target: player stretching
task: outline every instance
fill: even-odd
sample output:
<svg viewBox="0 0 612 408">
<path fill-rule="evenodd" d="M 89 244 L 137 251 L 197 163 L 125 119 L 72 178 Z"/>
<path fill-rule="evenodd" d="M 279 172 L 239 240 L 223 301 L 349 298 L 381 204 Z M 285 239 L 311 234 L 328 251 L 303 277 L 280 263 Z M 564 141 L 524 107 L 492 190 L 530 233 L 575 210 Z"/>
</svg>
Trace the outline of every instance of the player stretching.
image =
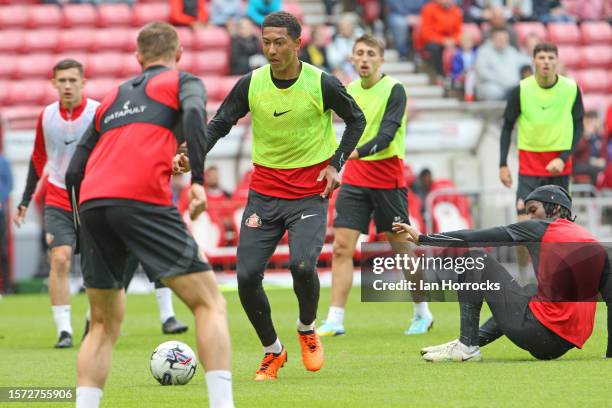
<svg viewBox="0 0 612 408">
<path fill-rule="evenodd" d="M 527 219 L 525 211 L 525 199 L 529 193 L 539 186 L 550 184 L 558 185 L 569 191 L 570 176 L 572 172 L 572 153 L 583 132 L 583 122 L 584 110 L 580 90 L 573 80 L 557 74 L 558 62 L 558 51 L 555 45 L 547 43 L 540 43 L 534 48 L 533 59 L 535 74 L 522 80 L 509 96 L 504 115 L 504 121 L 500 142 L 500 165 L 499 176 L 502 183 L 507 187 L 512 187 L 511 171 L 507 165 L 507 158 L 513 129 L 518 119 L 518 137 L 519 163 L 518 188 L 516 194 L 516 205 L 519 221 Z M 519 248 L 519 279 L 526 284 L 528 258 L 527 253 Z"/>
<path fill-rule="evenodd" d="M 252 158 L 255 168 L 252 178 L 248 200 L 242 221 L 237 257 L 237 273 L 240 300 L 264 348 L 265 355 L 256 374 L 255 380 L 276 379 L 278 370 L 287 361 L 287 352 L 278 337 L 272 322 L 270 306 L 262 285 L 265 268 L 279 241 L 287 230 L 289 235 L 290 265 L 294 288 L 299 303 L 298 336 L 302 351 L 302 360 L 307 370 L 316 372 L 324 365 L 323 349 L 315 329 L 315 321 L 320 291 L 316 265 L 324 241 L 327 219 L 328 197 L 339 184 L 339 172 L 362 134 L 365 124 L 362 112 L 337 79 L 298 59 L 298 54 L 301 44 L 301 28 L 295 16 L 285 12 L 276 12 L 267 16 L 263 23 L 263 51 L 269 63 L 241 78 L 225 100 L 214 118 L 208 126 L 209 150 L 219 138 L 225 136 L 238 119 L 251 112 L 253 137 Z M 332 124 L 332 109 L 346 122 L 347 127 L 338 148 Z"/>
<path fill-rule="evenodd" d="M 406 94 L 402 84 L 388 75 L 381 73 L 380 68 L 384 60 L 384 44 L 374 36 L 367 34 L 357 39 L 353 48 L 352 62 L 360 77 L 347 86 L 348 92 L 356 101 L 365 114 L 367 124 L 357 149 L 352 152 L 342 177 L 342 183 L 336 203 L 336 216 L 334 222 L 334 248 L 332 268 L 332 299 L 327 320 L 317 331 L 322 337 L 345 334 L 343 323 L 346 302 L 352 286 L 353 274 L 353 256 L 360 233 L 367 234 L 372 216 L 378 232 L 384 232 L 387 239 L 392 243 L 406 243 L 403 237 L 392 232 L 392 222 L 409 223 L 407 208 L 407 192 L 405 186 L 403 163 L 405 150 L 404 143 L 406 131 Z M 432 326 L 433 319 L 426 302 L 415 303 L 415 313 L 410 326 L 405 334 L 418 334 L 427 332 Z"/>
<path fill-rule="evenodd" d="M 86 81 L 84 77 L 82 64 L 73 59 L 65 59 L 58 62 L 53 68 L 53 77 L 52 82 L 59 95 L 59 102 L 55 102 L 45 107 L 38 119 L 34 149 L 31 157 L 27 180 L 22 200 L 13 219 L 18 228 L 24 222 L 30 201 L 44 170 L 48 173 L 48 189 L 45 197 L 44 222 L 47 243 L 50 250 L 50 270 L 48 287 L 58 338 L 55 348 L 68 348 L 73 346 L 72 334 L 69 278 L 71 266 L 72 246 L 76 242 L 70 203 L 65 184 L 65 173 L 71 158 L 79 141 L 94 117 L 98 102 L 84 97 L 82 93 Z"/>
<path fill-rule="evenodd" d="M 170 180 L 173 169 L 173 157 L 184 136 L 189 149 L 192 178 L 190 209 L 191 216 L 195 217 L 205 209 L 206 201 L 203 184 L 205 129 L 205 92 L 202 82 L 196 76 L 175 69 L 182 53 L 176 30 L 167 23 L 151 23 L 140 29 L 137 40 L 137 58 L 143 69 L 143 73 L 121 85 L 104 98 L 91 124 L 78 147 L 67 171 L 66 180 L 74 204 L 79 203 L 80 235 L 82 254 L 82 268 L 91 310 L 90 330 L 81 347 L 77 361 L 77 408 L 95 408 L 99 406 L 103 388 L 110 370 L 112 349 L 118 337 L 125 307 L 124 274 L 128 252 L 142 264 L 150 280 L 160 279 L 178 295 L 194 314 L 198 355 L 205 369 L 210 407 L 233 407 L 229 335 L 226 318 L 225 301 L 218 288 L 214 274 L 208 264 L 201 260 L 198 247 L 172 203 Z"/>
<path fill-rule="evenodd" d="M 592 333 L 595 315 L 597 294 L 601 293 L 608 310 L 608 342 L 606 357 L 612 358 L 612 276 L 606 251 L 588 231 L 573 222 L 571 211 L 571 199 L 567 191 L 554 184 L 537 188 L 526 197 L 525 204 L 529 220 L 509 225 L 479 230 L 469 230 L 423 235 L 407 224 L 394 224 L 394 230 L 406 234 L 411 241 L 425 245 L 466 247 L 475 242 L 493 246 L 526 244 L 534 263 L 538 285 L 536 293 L 533 297 L 527 288 L 520 287 L 509 272 L 492 257 L 480 252 L 473 252 L 472 256 L 481 256 L 485 268 L 467 271 L 461 275 L 460 281 L 468 284 L 499 283 L 499 290 L 459 291 L 460 311 L 460 339 L 438 346 L 428 347 L 421 350 L 424 360 L 433 362 L 461 361 L 481 361 L 480 348 L 504 335 L 519 347 L 527 351 L 536 358 L 545 360 L 558 358 L 574 347 L 581 348 Z M 479 329 L 479 314 L 485 298 L 493 316 Z"/>
</svg>

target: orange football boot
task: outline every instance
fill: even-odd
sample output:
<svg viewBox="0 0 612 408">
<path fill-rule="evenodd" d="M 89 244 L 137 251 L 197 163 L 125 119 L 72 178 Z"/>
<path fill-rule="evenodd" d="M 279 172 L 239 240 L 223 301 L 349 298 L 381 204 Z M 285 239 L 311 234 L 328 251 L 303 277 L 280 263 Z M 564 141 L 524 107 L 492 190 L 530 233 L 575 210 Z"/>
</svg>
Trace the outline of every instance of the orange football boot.
<svg viewBox="0 0 612 408">
<path fill-rule="evenodd" d="M 324 351 L 318 335 L 313 329 L 312 331 L 302 332 L 298 331 L 298 336 L 302 351 L 302 360 L 305 367 L 308 371 L 318 371 L 323 367 L 324 361 Z"/>
<path fill-rule="evenodd" d="M 256 372 L 255 380 L 258 381 L 269 380 L 273 380 L 277 379 L 277 374 L 279 369 L 282 368 L 287 360 L 287 353 L 285 348 L 283 347 L 282 351 L 278 354 L 272 353 L 266 353 L 261 363 L 259 368 Z"/>
</svg>

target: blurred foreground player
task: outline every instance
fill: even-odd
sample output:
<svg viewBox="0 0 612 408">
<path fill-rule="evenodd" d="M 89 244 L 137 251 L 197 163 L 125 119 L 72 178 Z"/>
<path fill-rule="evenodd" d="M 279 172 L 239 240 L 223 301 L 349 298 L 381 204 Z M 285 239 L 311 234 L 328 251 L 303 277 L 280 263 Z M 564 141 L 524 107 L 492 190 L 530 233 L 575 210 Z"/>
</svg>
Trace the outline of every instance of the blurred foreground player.
<svg viewBox="0 0 612 408">
<path fill-rule="evenodd" d="M 334 225 L 334 244 L 332 270 L 332 299 L 327 319 L 317 331 L 321 336 L 333 336 L 345 334 L 343 322 L 346 304 L 353 282 L 353 257 L 360 234 L 368 234 L 370 222 L 373 217 L 378 233 L 384 232 L 387 239 L 391 244 L 407 242 L 404 237 L 393 233 L 392 228 L 393 222 L 409 223 L 406 184 L 404 177 L 404 163 L 406 127 L 406 93 L 402 83 L 381 72 L 380 68 L 384 61 L 384 44 L 374 36 L 366 34 L 356 40 L 352 54 L 352 62 L 360 78 L 348 85 L 347 90 L 364 112 L 367 125 L 356 149 L 351 153 L 342 177 L 342 182 L 336 202 Z M 415 312 L 410 326 L 405 334 L 424 334 L 433 326 L 433 318 L 426 302 L 419 301 L 419 294 L 415 292 L 413 296 L 415 303 Z M 413 255 L 409 245 L 400 245 L 409 255 Z"/>
<path fill-rule="evenodd" d="M 287 360 L 287 352 L 278 337 L 272 322 L 270 305 L 262 285 L 265 269 L 281 238 L 288 231 L 290 259 L 289 265 L 299 306 L 297 332 L 302 351 L 302 361 L 308 371 L 319 371 L 324 363 L 323 348 L 314 329 L 320 289 L 316 266 L 323 245 L 327 222 L 328 199 L 340 181 L 338 174 L 359 140 L 365 126 L 363 113 L 337 79 L 298 59 L 301 42 L 301 27 L 294 16 L 284 11 L 268 14 L 263 23 L 263 52 L 270 63 L 240 78 L 208 126 L 208 152 L 218 139 L 228 134 L 232 126 L 250 111 L 252 115 L 252 158 L 254 165 L 248 200 L 243 216 L 237 253 L 237 275 L 240 300 L 264 348 L 265 355 L 256 374 L 255 380 L 276 379 L 278 371 Z M 342 118 L 347 126 L 339 146 L 336 141 L 332 120 L 332 110 Z"/>
<path fill-rule="evenodd" d="M 126 82 L 105 97 L 72 160 L 66 175 L 67 183 L 80 225 L 83 274 L 91 309 L 91 328 L 81 347 L 77 361 L 77 408 L 99 407 L 103 387 L 110 370 L 112 348 L 118 337 L 125 307 L 124 274 L 129 251 L 143 266 L 150 280 L 160 279 L 178 295 L 194 314 L 198 355 L 205 369 L 210 407 L 233 407 L 230 346 L 224 297 L 219 292 L 215 277 L 209 265 L 201 259 L 199 249 L 173 205 L 170 184 L 174 155 L 184 138 L 189 149 L 192 177 L 190 215 L 196 218 L 206 207 L 203 179 L 206 112 L 204 87 L 200 79 L 175 69 L 182 53 L 175 28 L 165 23 L 151 23 L 140 29 L 137 40 L 137 58 L 143 69 L 142 74 Z"/>
<path fill-rule="evenodd" d="M 465 247 L 478 243 L 482 246 L 526 245 L 533 260 L 538 286 L 534 296 L 526 287 L 521 287 L 508 271 L 492 257 L 478 251 L 471 252 L 472 256 L 481 256 L 485 268 L 469 270 L 460 275 L 459 282 L 468 284 L 499 283 L 499 289 L 459 290 L 460 312 L 460 338 L 448 343 L 422 349 L 423 359 L 432 362 L 461 361 L 481 361 L 480 348 L 505 335 L 516 345 L 538 359 L 546 360 L 558 358 L 574 347 L 582 348 L 593 331 L 596 308 L 596 299 L 599 292 L 607 304 L 608 338 L 606 357 L 612 359 L 612 276 L 606 251 L 589 232 L 574 222 L 571 212 L 571 199 L 567 191 L 555 184 L 535 188 L 526 198 L 525 203 L 530 220 L 509 225 L 479 230 L 469 230 L 423 235 L 407 224 L 394 224 L 394 231 L 406 234 L 408 239 L 421 245 Z M 492 312 L 492 317 L 479 329 L 479 316 L 484 299 Z"/>
</svg>

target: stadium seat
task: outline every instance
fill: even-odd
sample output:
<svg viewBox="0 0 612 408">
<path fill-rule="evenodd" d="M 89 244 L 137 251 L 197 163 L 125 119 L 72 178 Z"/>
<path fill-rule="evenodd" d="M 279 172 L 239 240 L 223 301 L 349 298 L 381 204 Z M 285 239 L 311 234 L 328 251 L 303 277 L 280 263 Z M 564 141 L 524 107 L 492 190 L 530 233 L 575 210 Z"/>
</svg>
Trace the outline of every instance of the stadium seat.
<svg viewBox="0 0 612 408">
<path fill-rule="evenodd" d="M 66 51 L 59 54 L 52 56 L 52 64 L 54 65 L 63 59 L 73 59 L 79 62 L 84 65 L 85 71 L 87 71 L 87 66 L 88 54 L 83 51 Z"/>
<path fill-rule="evenodd" d="M 122 68 L 120 71 L 119 76 L 126 78 L 130 78 L 136 76 L 142 72 L 142 68 L 138 61 L 136 57 L 133 53 L 124 53 L 122 56 L 123 61 L 122 64 Z"/>
<path fill-rule="evenodd" d="M 193 70 L 193 53 L 189 52 L 183 52 L 183 53 L 180 60 L 178 64 L 178 68 L 183 71 L 192 72 Z"/>
<path fill-rule="evenodd" d="M 193 40 L 194 34 L 192 29 L 188 27 L 176 27 L 177 32 L 179 37 L 179 41 L 184 50 L 191 50 L 193 46 Z"/>
<path fill-rule="evenodd" d="M 608 89 L 608 71 L 601 69 L 587 69 L 576 72 L 576 79 L 581 88 L 584 93 L 605 93 Z"/>
<path fill-rule="evenodd" d="M 78 28 L 76 29 L 60 31 L 60 36 L 57 51 L 86 51 L 93 47 L 93 44 L 95 36 L 95 29 L 83 28 Z"/>
<path fill-rule="evenodd" d="M 30 53 L 39 51 L 40 52 L 54 52 L 57 48 L 59 44 L 59 30 L 51 29 L 46 29 L 42 30 L 37 30 L 27 31 L 24 36 L 23 48 L 23 52 Z"/>
<path fill-rule="evenodd" d="M 68 28 L 72 27 L 83 26 L 91 27 L 95 26 L 98 17 L 96 9 L 92 4 L 67 4 L 63 6 L 63 26 Z"/>
<path fill-rule="evenodd" d="M 27 25 L 29 28 L 52 27 L 60 28 L 63 21 L 63 15 L 60 7 L 55 5 L 48 4 L 44 5 L 33 5 L 28 7 L 28 21 Z"/>
<path fill-rule="evenodd" d="M 44 98 L 45 88 L 45 80 L 32 80 L 12 81 L 8 86 L 8 92 L 5 99 L 5 105 L 32 105 L 36 106 L 41 105 Z"/>
<path fill-rule="evenodd" d="M 168 21 L 170 14 L 169 4 L 165 3 L 153 3 L 151 4 L 136 4 L 133 9 L 133 14 L 132 25 L 136 27 L 140 27 L 145 24 L 154 21 Z"/>
<path fill-rule="evenodd" d="M 132 24 L 133 18 L 132 9 L 126 4 L 100 4 L 98 7 L 98 14 L 97 25 L 100 27 L 108 27 L 129 26 Z"/>
<path fill-rule="evenodd" d="M 215 101 L 222 100 L 221 93 L 221 77 L 216 76 L 212 76 L 202 76 L 201 79 L 205 85 L 207 96 L 208 101 Z"/>
<path fill-rule="evenodd" d="M 580 67 L 581 61 L 580 48 L 575 46 L 569 45 L 561 45 L 558 47 L 559 55 L 559 59 L 562 65 L 566 68 L 571 69 L 575 68 Z"/>
<path fill-rule="evenodd" d="M 583 103 L 585 111 L 589 111 L 593 110 L 598 112 L 605 111 L 605 107 L 612 103 L 612 100 L 608 94 L 601 94 L 585 93 L 583 96 Z"/>
<path fill-rule="evenodd" d="M 583 44 L 591 44 L 598 43 L 611 45 L 612 41 L 612 28 L 608 22 L 604 21 L 586 21 L 581 23 L 581 28 L 582 40 Z"/>
<path fill-rule="evenodd" d="M 100 101 L 116 86 L 120 83 L 118 79 L 112 78 L 93 78 L 86 83 L 84 91 L 87 96 L 88 97 L 95 100 Z"/>
<path fill-rule="evenodd" d="M 5 80 L 13 77 L 17 64 L 17 59 L 13 56 L 4 54 L 0 54 L 0 78 Z"/>
<path fill-rule="evenodd" d="M 224 75 L 228 73 L 229 63 L 228 53 L 224 51 L 220 51 L 203 51 L 198 53 L 194 53 L 194 57 L 192 69 L 197 75 L 213 74 L 218 75 Z"/>
<path fill-rule="evenodd" d="M 520 44 L 524 44 L 526 38 L 532 33 L 536 35 L 544 42 L 547 38 L 547 34 L 545 26 L 539 22 L 518 22 L 513 25 L 517 33 Z"/>
<path fill-rule="evenodd" d="M 117 77 L 120 76 L 124 68 L 124 61 L 122 53 L 110 52 L 106 52 L 102 53 L 90 54 L 87 61 L 86 70 L 88 77 L 109 76 L 113 76 Z"/>
<path fill-rule="evenodd" d="M 51 81 L 45 81 L 43 87 L 43 96 L 41 100 L 41 101 L 43 105 L 47 105 L 53 102 L 58 100 L 58 92 L 57 90 L 53 85 Z"/>
<path fill-rule="evenodd" d="M 295 2 L 288 2 L 283 4 L 283 10 L 292 14 L 301 22 L 303 22 L 304 14 L 304 13 L 300 4 L 301 3 Z"/>
<path fill-rule="evenodd" d="M 593 68 L 598 67 L 605 68 L 612 67 L 612 47 L 604 45 L 593 45 L 591 46 L 586 46 L 582 47 L 581 51 L 582 63 L 582 67 L 587 68 Z"/>
<path fill-rule="evenodd" d="M 2 41 L 0 41 L 0 53 L 16 53 L 21 51 L 23 45 L 24 39 L 25 30 L 11 29 L 13 30 L 6 30 L 0 31 L 0 38 L 2 38 Z"/>
<path fill-rule="evenodd" d="M 225 99 L 225 98 L 233 88 L 237 82 L 241 77 L 239 76 L 229 76 L 221 78 L 220 84 L 220 88 L 219 99 L 221 100 Z"/>
<path fill-rule="evenodd" d="M 381 6 L 380 2 L 375 0 L 373 1 L 369 1 L 365 0 L 367 1 L 362 2 L 363 12 L 363 18 L 365 22 L 369 25 L 371 24 L 379 18 L 381 14 Z M 303 20 L 303 15 L 302 18 Z"/>
<path fill-rule="evenodd" d="M 130 37 L 131 30 L 124 28 L 109 28 L 107 29 L 97 29 L 93 31 L 92 47 L 91 49 L 97 52 L 110 50 L 115 51 L 128 51 L 133 47 L 127 43 L 131 40 Z"/>
<path fill-rule="evenodd" d="M 472 38 L 474 39 L 475 44 L 479 44 L 482 40 L 483 36 L 482 32 L 480 28 L 477 24 L 473 23 L 464 23 L 462 26 L 462 30 L 471 34 L 472 34 Z"/>
<path fill-rule="evenodd" d="M 231 39 L 228 33 L 225 29 L 219 27 L 211 26 L 197 31 L 193 37 L 193 48 L 199 50 L 227 50 L 229 51 Z"/>
<path fill-rule="evenodd" d="M 52 77 L 52 69 L 55 62 L 55 57 L 50 54 L 30 54 L 28 55 L 20 56 L 17 61 L 17 65 L 14 74 L 14 78 L 36 78 L 43 79 Z"/>
<path fill-rule="evenodd" d="M 5 102 L 7 98 L 9 93 L 10 81 L 3 79 L 0 76 L 0 107 L 4 107 L 6 104 Z M 4 113 L 4 109 L 3 112 L 3 117 L 5 117 Z"/>
<path fill-rule="evenodd" d="M 561 44 L 579 44 L 581 38 L 580 31 L 577 25 L 573 23 L 550 23 L 547 28 L 549 41 L 558 45 Z"/>
<path fill-rule="evenodd" d="M 136 49 L 137 39 L 139 31 L 139 29 L 137 28 L 133 28 L 131 29 L 130 29 L 126 38 L 125 46 L 127 51 L 135 51 Z"/>
<path fill-rule="evenodd" d="M 28 18 L 27 8 L 23 6 L 19 5 L 8 5 L 0 7 L 0 28 L 4 29 L 11 28 L 21 28 L 27 26 Z"/>
</svg>

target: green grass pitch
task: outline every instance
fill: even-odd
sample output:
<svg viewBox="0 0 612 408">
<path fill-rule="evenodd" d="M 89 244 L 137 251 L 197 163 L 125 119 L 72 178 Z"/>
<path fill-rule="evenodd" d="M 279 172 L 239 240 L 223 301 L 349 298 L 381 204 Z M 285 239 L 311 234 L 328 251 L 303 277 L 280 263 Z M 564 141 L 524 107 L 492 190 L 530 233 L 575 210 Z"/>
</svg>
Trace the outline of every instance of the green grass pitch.
<svg viewBox="0 0 612 408">
<path fill-rule="evenodd" d="M 236 291 L 227 293 L 233 352 L 234 397 L 237 407 L 430 407 L 435 408 L 458 407 L 574 407 L 597 408 L 612 407 L 612 360 L 602 360 L 606 341 L 605 304 L 599 304 L 594 333 L 583 350 L 573 350 L 557 361 L 536 361 L 528 354 L 503 339 L 483 348 L 483 363 L 432 364 L 421 361 L 418 351 L 420 347 L 445 342 L 458 336 L 458 306 L 454 303 L 430 304 L 436 320 L 434 329 L 426 335 L 410 337 L 403 335 L 412 307 L 404 303 L 360 303 L 358 289 L 352 295 L 346 317 L 347 336 L 323 339 L 326 358 L 325 367 L 318 373 L 307 372 L 302 365 L 295 329 L 297 302 L 291 290 L 279 289 L 268 292 L 278 333 L 289 354 L 288 364 L 280 371 L 278 382 L 253 382 L 254 373 L 263 354 L 255 333 L 243 312 Z M 186 386 L 162 387 L 150 376 L 148 365 L 151 352 L 161 342 L 172 339 L 184 341 L 195 349 L 192 318 L 185 307 L 175 298 L 178 319 L 190 324 L 190 332 L 172 337 L 162 336 L 155 298 L 151 295 L 129 295 L 122 335 L 115 348 L 111 374 L 106 385 L 102 406 L 126 408 L 182 408 L 207 406 L 204 376 L 200 365 L 193 381 Z M 0 386 L 73 386 L 75 382 L 75 361 L 78 348 L 54 351 L 55 331 L 47 297 L 43 295 L 29 296 L 6 296 L 0 303 Z M 73 299 L 73 325 L 78 346 L 86 305 L 86 296 L 80 295 Z M 330 291 L 326 289 L 321 292 L 320 314 L 323 319 L 329 305 Z M 19 407 L 59 407 L 67 404 L 36 404 L 18 403 L 5 404 L 0 406 Z"/>
</svg>

